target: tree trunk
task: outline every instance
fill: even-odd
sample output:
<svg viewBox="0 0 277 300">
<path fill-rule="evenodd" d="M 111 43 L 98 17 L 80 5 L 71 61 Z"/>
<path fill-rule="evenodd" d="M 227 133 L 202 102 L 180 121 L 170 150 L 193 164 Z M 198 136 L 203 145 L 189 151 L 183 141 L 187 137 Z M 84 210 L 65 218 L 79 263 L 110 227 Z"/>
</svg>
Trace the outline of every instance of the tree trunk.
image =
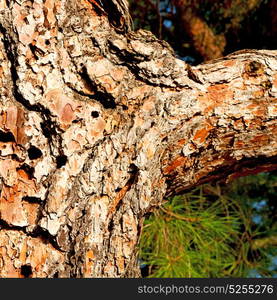
<svg viewBox="0 0 277 300">
<path fill-rule="evenodd" d="M 164 197 L 190 189 L 204 182 L 225 178 L 230 179 L 247 174 L 274 169 L 277 165 L 277 128 L 276 124 L 277 64 L 276 51 L 242 51 L 197 67 L 191 67 L 174 57 L 173 51 L 166 42 L 158 40 L 148 31 L 130 32 L 128 15 L 92 0 L 62 0 L 8 1 L 0 0 L 0 90 L 0 277 L 138 277 L 137 246 L 144 215 L 162 203 Z"/>
</svg>

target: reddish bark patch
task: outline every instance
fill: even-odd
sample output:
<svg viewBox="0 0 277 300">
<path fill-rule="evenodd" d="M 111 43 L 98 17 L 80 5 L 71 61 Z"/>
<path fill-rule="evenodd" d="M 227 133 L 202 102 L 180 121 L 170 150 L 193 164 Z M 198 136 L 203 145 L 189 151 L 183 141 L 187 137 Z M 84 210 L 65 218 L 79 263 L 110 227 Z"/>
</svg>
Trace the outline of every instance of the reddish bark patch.
<svg viewBox="0 0 277 300">
<path fill-rule="evenodd" d="M 198 98 L 204 111 L 204 113 L 207 113 L 214 110 L 215 108 L 223 105 L 226 100 L 231 100 L 233 97 L 233 92 L 228 85 L 224 84 L 219 84 L 215 85 L 212 85 L 208 87 L 207 92 L 206 94 L 199 95 L 199 97 Z"/>
<path fill-rule="evenodd" d="M 258 135 L 256 136 L 252 139 L 250 141 L 251 144 L 256 145 L 262 146 L 263 145 L 267 145 L 269 141 L 269 137 L 266 135 Z"/>
<path fill-rule="evenodd" d="M 176 143 L 181 147 L 187 142 L 187 139 L 181 139 Z"/>
<path fill-rule="evenodd" d="M 245 147 L 246 146 L 245 142 L 241 141 L 242 140 L 238 140 L 234 142 L 234 149 L 241 149 Z"/>
<path fill-rule="evenodd" d="M 273 78 L 272 85 L 273 83 L 273 88 L 274 86 L 277 90 L 277 73 Z"/>
<path fill-rule="evenodd" d="M 67 103 L 63 108 L 62 110 L 61 117 L 61 121 L 66 123 L 70 123 L 74 118 L 74 112 L 71 105 Z"/>
<path fill-rule="evenodd" d="M 8 186 L 4 185 L 1 192 L 0 197 L 0 211 L 1 219 L 10 224 L 17 226 L 25 226 L 30 225 L 29 221 L 33 224 L 35 223 L 38 210 L 38 205 L 34 205 L 34 207 L 30 207 L 34 204 L 27 205 L 25 202 L 23 206 L 22 197 L 32 195 L 36 192 L 36 186 L 34 180 L 29 178 L 29 174 L 20 168 L 19 170 L 9 170 L 14 172 L 14 183 L 12 186 Z"/>
<path fill-rule="evenodd" d="M 230 86 L 229 86 L 226 84 L 219 84 L 215 85 L 212 85 L 208 87 L 208 90 L 209 94 L 208 95 L 211 100 L 219 104 L 223 102 L 224 99 L 227 99 L 227 97 L 232 95 L 231 91 L 230 90 Z"/>
<path fill-rule="evenodd" d="M 208 123 L 206 123 L 203 127 L 197 130 L 193 138 L 193 141 L 196 142 L 198 143 L 196 144 L 203 144 L 208 136 L 210 132 L 214 127 Z"/>
<path fill-rule="evenodd" d="M 226 67 L 233 67 L 236 63 L 236 61 L 234 60 L 228 60 L 222 64 Z"/>
<path fill-rule="evenodd" d="M 181 166 L 183 166 L 188 162 L 188 158 L 187 158 L 183 156 L 180 156 L 178 157 L 170 163 L 171 164 L 167 166 L 167 167 L 163 169 L 163 173 L 167 175 L 173 172 L 177 168 Z"/>
<path fill-rule="evenodd" d="M 263 118 L 267 113 L 267 102 L 262 99 L 258 99 L 260 100 L 256 102 L 253 102 L 246 107 L 247 109 L 251 110 L 251 114 L 253 114 L 255 116 L 261 117 Z M 262 94 L 261 96 L 263 96 Z M 257 98 L 259 98 L 258 96 Z"/>
<path fill-rule="evenodd" d="M 10 106 L 0 117 L 0 125 L 4 127 L 5 129 L 11 131 L 17 143 L 23 145 L 27 142 L 28 139 L 25 133 L 25 129 L 24 125 L 25 121 L 25 117 L 24 110 L 15 106 Z"/>
<path fill-rule="evenodd" d="M 263 172 L 269 172 L 277 169 L 277 164 L 271 164 L 273 165 L 269 165 L 259 166 L 255 167 L 255 169 L 251 168 L 246 168 L 238 172 L 234 173 L 229 176 L 228 177 L 228 181 L 231 180 L 233 180 L 240 177 L 245 176 L 257 174 Z"/>
</svg>

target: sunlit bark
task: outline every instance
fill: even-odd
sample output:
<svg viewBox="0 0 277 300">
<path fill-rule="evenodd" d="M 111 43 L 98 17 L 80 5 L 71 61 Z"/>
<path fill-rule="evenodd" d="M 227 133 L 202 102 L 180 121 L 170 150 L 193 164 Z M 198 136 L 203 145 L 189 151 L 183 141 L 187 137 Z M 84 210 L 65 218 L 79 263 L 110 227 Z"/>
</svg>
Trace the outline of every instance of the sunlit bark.
<svg viewBox="0 0 277 300">
<path fill-rule="evenodd" d="M 276 168 L 277 130 L 276 124 L 277 66 L 277 51 L 242 51 L 219 60 L 195 67 L 190 67 L 176 58 L 170 46 L 146 31 L 122 32 L 109 22 L 108 16 L 88 0 L 1 1 L 0 6 L 0 94 L 0 277 L 130 277 L 139 276 L 136 251 L 144 215 L 162 202 L 164 196 L 184 191 L 204 182 L 225 178 L 230 179 L 243 175 Z"/>
</svg>

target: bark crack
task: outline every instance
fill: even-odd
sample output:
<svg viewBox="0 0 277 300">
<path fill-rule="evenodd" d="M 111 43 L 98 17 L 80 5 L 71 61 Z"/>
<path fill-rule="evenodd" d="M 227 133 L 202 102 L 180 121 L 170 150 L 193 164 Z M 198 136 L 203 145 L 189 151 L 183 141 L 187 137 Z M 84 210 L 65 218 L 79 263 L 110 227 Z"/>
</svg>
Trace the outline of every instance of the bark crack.
<svg viewBox="0 0 277 300">
<path fill-rule="evenodd" d="M 0 24 L 0 30 L 3 35 L 3 42 L 7 56 L 10 62 L 10 72 L 13 85 L 13 93 L 15 100 L 24 106 L 27 110 L 31 111 L 38 112 L 43 120 L 41 124 L 41 128 L 44 135 L 48 140 L 50 148 L 51 154 L 55 156 L 52 149 L 52 145 L 54 145 L 54 141 L 53 137 L 57 139 L 59 155 L 56 157 L 57 161 L 59 156 L 64 156 L 62 145 L 62 135 L 58 132 L 62 132 L 61 128 L 59 127 L 57 123 L 51 119 L 51 114 L 50 110 L 39 103 L 37 104 L 31 104 L 22 94 L 19 90 L 17 83 L 19 79 L 16 67 L 17 65 L 17 61 L 14 52 L 12 48 L 12 41 L 10 41 L 7 34 L 7 30 Z"/>
<path fill-rule="evenodd" d="M 1 219 L 0 220 L 0 230 L 10 230 L 19 231 L 23 233 L 27 236 L 34 237 L 32 238 L 37 238 L 41 239 L 44 243 L 49 243 L 55 249 L 59 251 L 62 251 L 58 245 L 54 237 L 49 234 L 49 233 L 38 226 L 36 227 L 34 231 L 30 232 L 27 231 L 27 226 L 21 226 L 11 225 L 5 221 Z"/>
</svg>

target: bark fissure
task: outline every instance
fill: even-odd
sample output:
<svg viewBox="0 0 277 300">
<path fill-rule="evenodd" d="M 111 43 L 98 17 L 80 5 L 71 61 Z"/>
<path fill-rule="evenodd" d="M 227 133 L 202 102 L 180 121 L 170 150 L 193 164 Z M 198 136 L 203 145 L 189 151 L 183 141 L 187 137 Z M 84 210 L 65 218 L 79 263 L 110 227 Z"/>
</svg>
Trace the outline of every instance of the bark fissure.
<svg viewBox="0 0 277 300">
<path fill-rule="evenodd" d="M 0 220 L 0 229 L 2 230 L 20 232 L 24 233 L 24 235 L 31 237 L 37 238 L 40 240 L 45 244 L 49 244 L 54 248 L 59 251 L 62 251 L 53 237 L 47 232 L 38 227 L 36 227 L 36 229 L 31 232 L 30 233 L 27 229 L 27 225 L 26 227 L 17 226 L 8 224 L 8 223 L 3 220 Z"/>
<path fill-rule="evenodd" d="M 0 25 L 0 30 L 4 37 L 3 42 L 6 52 L 7 57 L 10 62 L 10 71 L 11 77 L 13 84 L 12 88 L 14 97 L 18 103 L 22 104 L 27 110 L 36 112 L 40 113 L 43 120 L 41 124 L 42 132 L 44 136 L 48 138 L 50 147 L 50 152 L 52 148 L 51 146 L 54 142 L 53 137 L 57 139 L 59 155 L 56 158 L 57 160 L 59 156 L 64 156 L 62 148 L 62 138 L 60 134 L 61 130 L 55 121 L 51 120 L 51 114 L 50 110 L 46 108 L 40 103 L 36 104 L 31 104 L 22 94 L 19 90 L 17 82 L 18 82 L 19 78 L 17 71 L 18 64 L 16 58 L 16 50 L 12 49 L 12 45 L 16 45 L 19 41 L 12 41 L 8 39 L 7 34 L 7 30 Z M 53 152 L 50 153 L 53 154 Z"/>
</svg>

